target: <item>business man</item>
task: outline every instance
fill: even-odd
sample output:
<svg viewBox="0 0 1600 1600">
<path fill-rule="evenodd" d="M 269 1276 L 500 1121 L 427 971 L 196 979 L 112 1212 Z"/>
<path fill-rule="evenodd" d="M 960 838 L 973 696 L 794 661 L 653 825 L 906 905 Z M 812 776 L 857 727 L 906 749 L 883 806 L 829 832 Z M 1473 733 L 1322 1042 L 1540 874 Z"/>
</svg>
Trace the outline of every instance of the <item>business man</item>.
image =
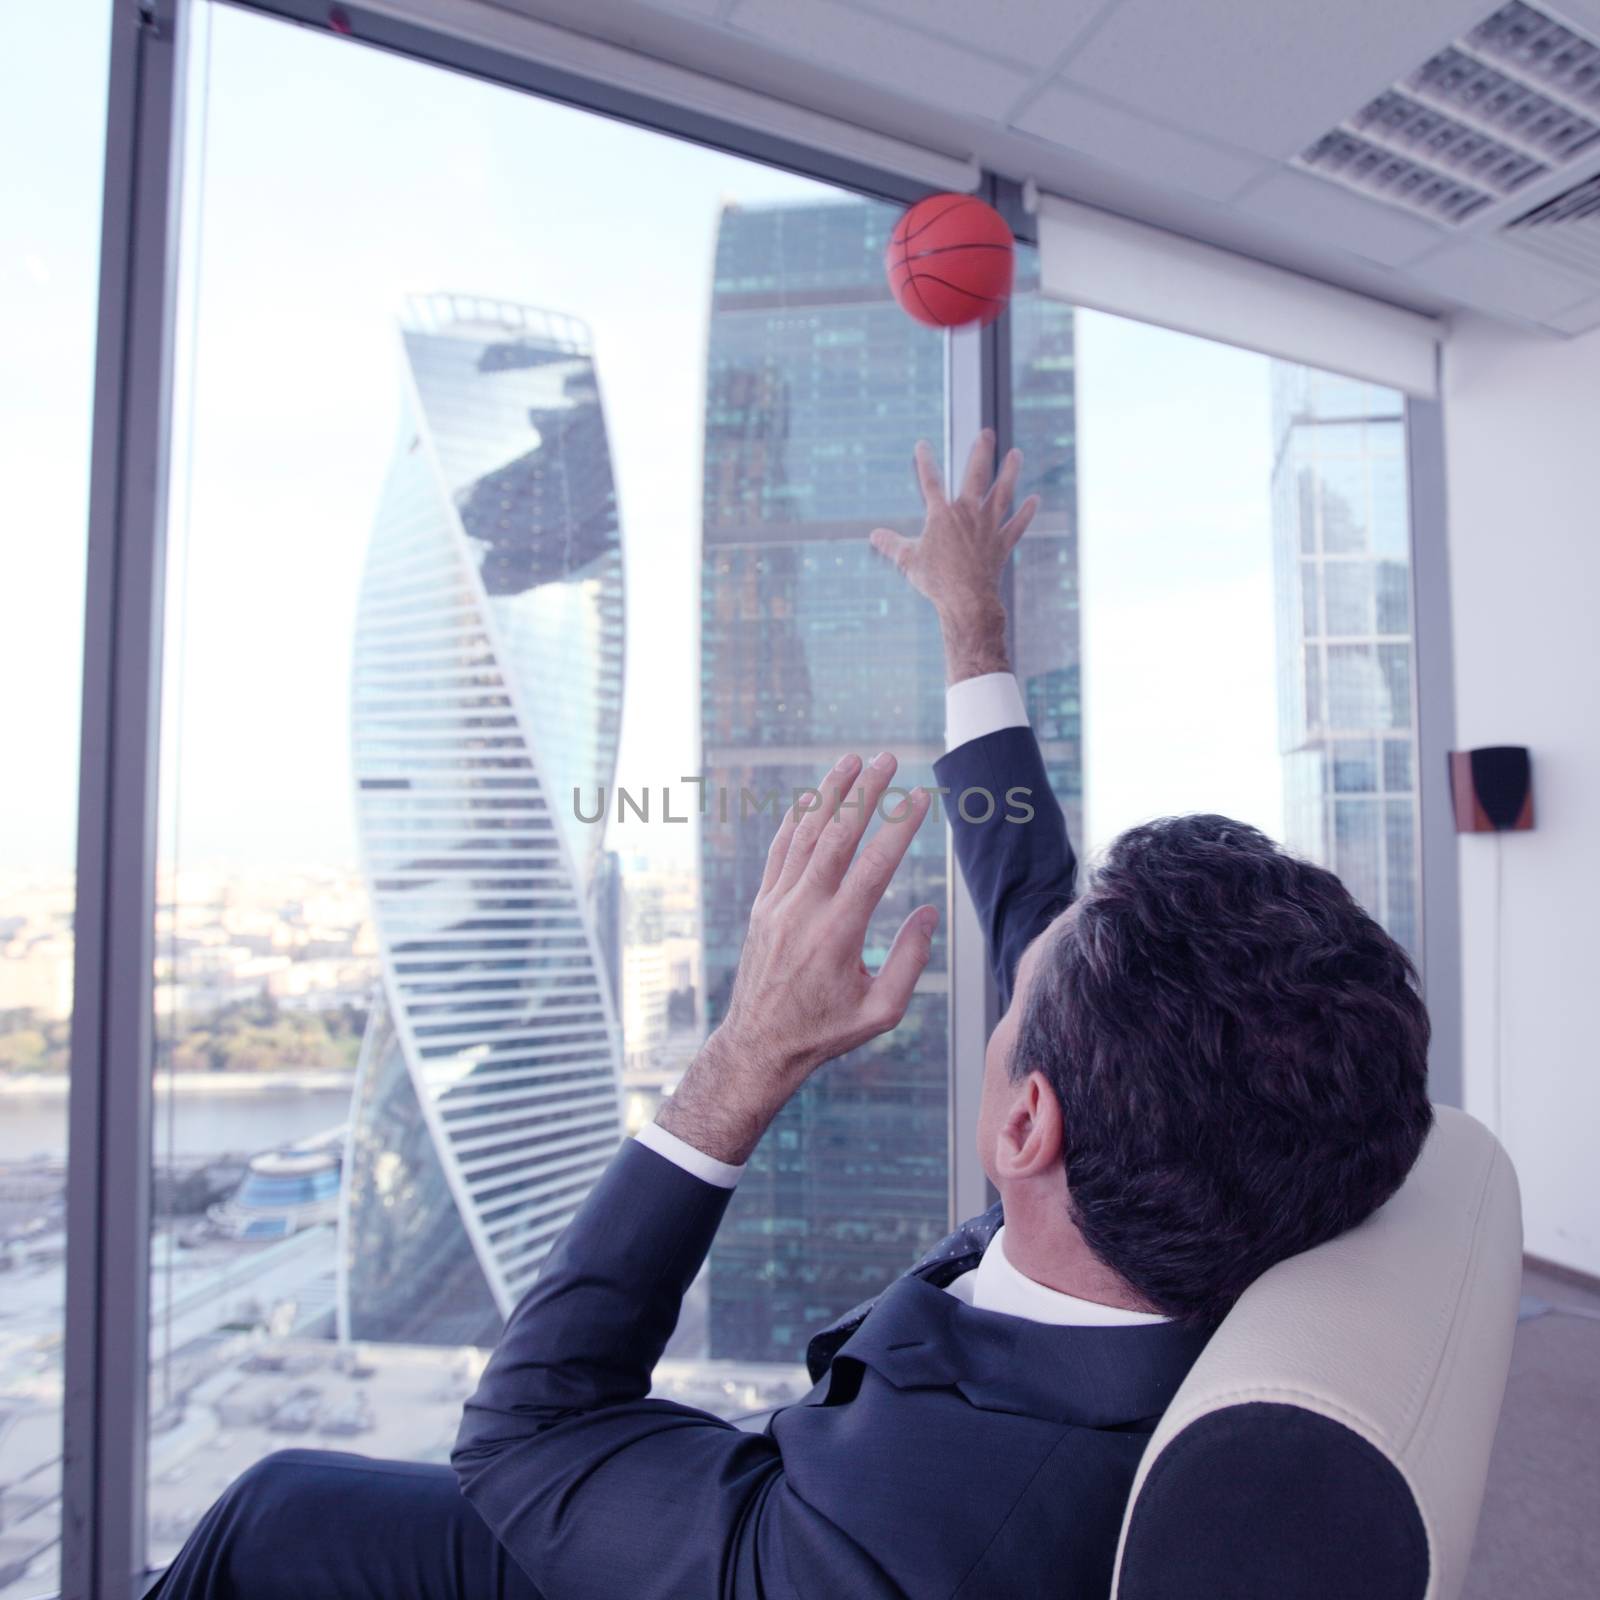
<svg viewBox="0 0 1600 1600">
<path fill-rule="evenodd" d="M 1395 1189 L 1413 1162 L 1431 1120 L 1423 1082 L 1428 1026 L 1408 960 L 1328 873 L 1285 855 L 1253 829 L 1214 815 L 1153 822 L 1118 839 L 1084 898 L 1074 901 L 1074 859 L 1006 660 L 999 576 L 1036 505 L 1009 506 L 1021 459 L 1012 451 L 992 483 L 993 439 L 984 435 L 952 500 L 925 446 L 917 452 L 928 517 L 920 540 L 878 530 L 873 542 L 938 609 L 949 669 L 949 752 L 936 768 L 941 786 L 995 797 L 988 822 L 951 814 L 958 860 L 983 918 L 1005 1010 L 984 1062 L 978 1150 L 1001 1203 L 810 1345 L 814 1390 L 756 1434 L 648 1393 L 652 1374 L 747 1158 L 788 1098 L 832 1059 L 898 1024 L 929 955 L 935 908 L 913 910 L 876 975 L 860 959 L 869 920 L 930 803 L 920 791 L 862 845 L 873 809 L 894 776 L 893 757 L 844 757 L 819 785 L 822 804 L 789 813 L 772 844 L 727 1013 L 653 1126 L 623 1146 L 515 1311 L 472 1399 L 448 1470 L 289 1451 L 255 1467 L 208 1514 L 166 1579 L 164 1595 L 563 1600 L 990 1600 L 1106 1596 L 1126 1494 L 1150 1432 L 1220 1316 L 1256 1274 L 1362 1220 Z"/>
</svg>

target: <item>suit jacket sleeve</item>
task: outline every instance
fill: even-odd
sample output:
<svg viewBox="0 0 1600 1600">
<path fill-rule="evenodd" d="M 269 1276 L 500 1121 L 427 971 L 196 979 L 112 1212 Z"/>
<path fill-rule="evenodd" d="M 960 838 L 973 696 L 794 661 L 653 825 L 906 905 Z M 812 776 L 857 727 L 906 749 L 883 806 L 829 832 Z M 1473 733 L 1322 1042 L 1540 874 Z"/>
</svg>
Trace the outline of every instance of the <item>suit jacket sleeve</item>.
<svg viewBox="0 0 1600 1600">
<path fill-rule="evenodd" d="M 678 1600 L 687 1596 L 739 1600 L 818 1594 L 893 1595 L 869 1556 L 788 1489 L 777 1444 L 689 1406 L 647 1398 L 653 1373 L 730 1197 L 630 1139 L 624 1144 L 548 1258 L 535 1285 L 517 1306 L 466 1409 L 451 1460 L 465 1495 L 536 1586 L 560 1600 Z"/>
<path fill-rule="evenodd" d="M 1060 806 L 1050 786 L 1037 740 L 1029 727 L 1008 727 L 969 741 L 949 752 L 934 765 L 937 782 L 949 789 L 945 804 L 952 826 L 956 858 L 982 923 L 1002 1008 L 1009 1003 L 1017 962 L 1031 940 L 1073 901 L 1075 890 L 1076 861 Z M 968 821 L 967 817 L 985 817 L 988 796 L 994 808 L 984 821 Z M 961 798 L 968 790 L 973 791 L 962 814 Z"/>
</svg>

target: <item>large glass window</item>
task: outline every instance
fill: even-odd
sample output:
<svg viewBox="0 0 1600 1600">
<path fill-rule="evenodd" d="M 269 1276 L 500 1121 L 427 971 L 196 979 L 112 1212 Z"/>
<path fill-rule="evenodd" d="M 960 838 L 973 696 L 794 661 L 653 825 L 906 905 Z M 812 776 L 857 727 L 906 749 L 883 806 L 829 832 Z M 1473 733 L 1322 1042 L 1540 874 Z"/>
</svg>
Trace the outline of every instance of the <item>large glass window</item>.
<svg viewBox="0 0 1600 1600">
<path fill-rule="evenodd" d="M 865 544 L 874 524 L 919 525 L 911 442 L 944 436 L 945 344 L 889 300 L 881 257 L 896 207 L 533 98 L 221 7 L 194 62 L 206 117 L 189 154 L 194 207 L 169 616 L 159 897 L 149 1506 L 152 1560 L 167 1559 L 221 1486 L 259 1455 L 296 1441 L 443 1460 L 486 1347 L 621 1137 L 651 1115 L 720 1014 L 776 810 L 845 750 L 898 749 L 908 783 L 927 778 L 942 737 L 942 673 L 933 618 Z M 942 951 L 902 1029 L 820 1077 L 763 1143 L 656 1379 L 662 1391 L 737 1416 L 803 1393 L 804 1335 L 899 1271 L 948 1221 L 947 995 Z M 944 896 L 945 840 L 930 828 L 872 931 L 873 961 L 910 905 Z M 1066 728 L 1066 680 L 1039 691 Z"/>
<path fill-rule="evenodd" d="M 70 0 L 58 7 L 25 9 L 8 17 L 7 57 L 15 64 L 0 102 L 0 348 L 5 351 L 6 381 L 0 388 L 0 481 L 6 486 L 5 537 L 0 543 L 0 883 L 0 1596 L 48 1593 L 57 1583 L 61 1521 L 62 1398 L 68 1055 L 72 998 L 75 829 L 89 451 L 109 24 L 107 0 Z"/>
<path fill-rule="evenodd" d="M 1237 816 L 1335 871 L 1403 946 L 1419 956 L 1421 935 L 1404 406 L 1402 395 L 1377 386 L 1110 316 L 1083 312 L 1075 324 L 1081 508 L 1084 839 L 1092 853 L 1136 821 L 1174 812 L 1211 811 Z M 1018 319 L 1017 366 L 1033 347 Z"/>
<path fill-rule="evenodd" d="M 620 1140 L 650 1117 L 726 1007 L 748 908 L 780 810 L 842 751 L 897 750 L 905 785 L 929 780 L 944 726 L 942 659 L 933 615 L 866 546 L 872 526 L 920 526 L 910 444 L 945 437 L 947 343 L 893 306 L 881 262 L 896 206 L 229 7 L 196 8 L 164 684 L 156 933 L 148 1547 L 168 1559 L 221 1488 L 260 1455 L 297 1441 L 441 1461 L 488 1346 Z M 1053 782 L 1086 854 L 1141 817 L 1196 809 L 1237 814 L 1333 868 L 1406 946 L 1421 940 L 1404 408 L 1393 392 L 1046 300 L 1024 248 L 1012 311 L 1010 417 L 1044 507 L 1014 563 L 1015 663 Z M 0 441 L 27 550 L 0 588 L 0 669 L 49 691 L 5 699 L 0 732 L 19 760 L 0 846 L 0 1595 L 49 1589 L 59 1545 L 62 1267 L 77 677 L 104 63 L 105 5 L 82 0 L 78 27 L 24 30 L 32 72 L 11 100 L 7 348 L 21 367 Z M 799 1396 L 807 1336 L 895 1275 L 950 1222 L 949 975 L 942 938 L 906 1022 L 809 1083 L 756 1152 L 656 1378 L 660 1392 L 739 1417 Z M 943 899 L 949 871 L 943 832 L 925 829 L 868 937 L 874 963 L 909 905 Z"/>
</svg>

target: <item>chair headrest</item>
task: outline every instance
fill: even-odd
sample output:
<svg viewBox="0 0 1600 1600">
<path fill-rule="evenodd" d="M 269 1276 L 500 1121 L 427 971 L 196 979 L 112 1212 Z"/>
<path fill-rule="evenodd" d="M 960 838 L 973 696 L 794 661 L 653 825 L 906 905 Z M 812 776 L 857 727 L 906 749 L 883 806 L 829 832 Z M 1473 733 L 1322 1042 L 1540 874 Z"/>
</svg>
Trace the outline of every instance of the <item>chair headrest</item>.
<svg viewBox="0 0 1600 1600">
<path fill-rule="evenodd" d="M 1438 1106 L 1436 1123 L 1411 1174 L 1397 1193 L 1366 1222 L 1338 1238 L 1275 1266 L 1251 1285 L 1216 1332 L 1162 1419 L 1142 1459 L 1123 1524 L 1114 1593 L 1121 1600 L 1226 1593 L 1232 1597 L 1349 1595 L 1453 1600 L 1464 1580 L 1508 1369 L 1520 1292 L 1522 1215 L 1515 1176 L 1507 1155 L 1486 1128 L 1459 1110 Z"/>
</svg>

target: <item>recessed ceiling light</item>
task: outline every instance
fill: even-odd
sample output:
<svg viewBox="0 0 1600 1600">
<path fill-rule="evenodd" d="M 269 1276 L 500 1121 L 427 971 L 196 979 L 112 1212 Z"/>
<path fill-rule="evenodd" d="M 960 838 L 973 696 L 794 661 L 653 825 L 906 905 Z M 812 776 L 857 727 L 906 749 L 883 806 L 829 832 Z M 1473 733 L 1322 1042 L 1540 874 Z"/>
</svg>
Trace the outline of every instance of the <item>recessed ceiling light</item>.
<svg viewBox="0 0 1600 1600">
<path fill-rule="evenodd" d="M 1531 177 L 1550 170 L 1542 160 L 1509 145 L 1481 130 L 1431 107 L 1395 88 L 1380 95 L 1351 120 L 1351 126 L 1359 132 L 1372 135 L 1420 160 L 1497 193 L 1512 193 Z"/>
<path fill-rule="evenodd" d="M 1511 0 L 1469 34 L 1466 42 L 1469 47 L 1545 85 L 1578 104 L 1600 111 L 1600 46 L 1579 36 L 1571 29 L 1520 0 Z"/>
<path fill-rule="evenodd" d="M 1462 38 L 1438 52 L 1301 153 L 1296 164 L 1370 196 L 1453 226 L 1600 144 L 1600 47 L 1521 0 L 1512 0 Z"/>
<path fill-rule="evenodd" d="M 1299 158 L 1299 164 L 1364 193 L 1456 224 L 1488 204 L 1491 197 L 1479 188 L 1461 182 L 1393 150 L 1340 128 L 1329 132 Z"/>
<path fill-rule="evenodd" d="M 1509 76 L 1484 61 L 1453 47 L 1440 51 L 1407 80 L 1407 87 L 1429 102 L 1487 128 L 1558 163 L 1572 158 L 1600 138 L 1600 125 L 1582 113 L 1559 104 L 1541 92 Z"/>
</svg>

